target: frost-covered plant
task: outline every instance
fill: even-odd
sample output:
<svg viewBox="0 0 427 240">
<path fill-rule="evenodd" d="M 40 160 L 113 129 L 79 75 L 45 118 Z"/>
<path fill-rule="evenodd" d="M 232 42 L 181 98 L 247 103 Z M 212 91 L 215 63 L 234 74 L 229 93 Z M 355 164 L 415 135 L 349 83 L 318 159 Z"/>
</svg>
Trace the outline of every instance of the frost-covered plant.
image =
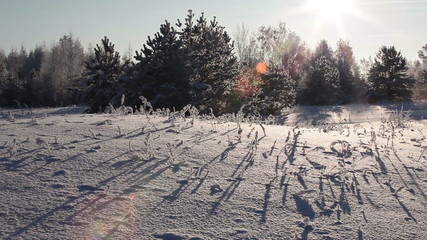
<svg viewBox="0 0 427 240">
<path fill-rule="evenodd" d="M 125 99 L 125 95 L 123 94 L 121 99 L 121 103 L 119 107 L 118 108 L 114 108 L 114 107 L 110 102 L 107 107 L 106 107 L 104 112 L 110 114 L 116 114 L 122 116 L 129 114 L 133 114 L 134 112 L 133 108 L 128 106 L 124 106 Z"/>
<path fill-rule="evenodd" d="M 11 146 L 10 147 L 8 151 L 11 158 L 12 157 L 17 153 L 17 143 L 16 139 L 14 139 Z"/>
<path fill-rule="evenodd" d="M 46 147 L 46 150 L 47 148 L 49 154 L 53 153 L 51 151 L 51 149 L 49 143 L 45 140 L 39 137 L 39 138 L 36 139 L 36 143 L 37 145 Z"/>
<path fill-rule="evenodd" d="M 148 157 L 148 158 L 152 158 L 154 156 L 152 152 L 152 147 L 150 142 L 150 138 L 151 134 L 149 133 L 148 132 L 143 141 L 143 150 Z"/>
<path fill-rule="evenodd" d="M 347 141 L 335 140 L 330 145 L 330 149 L 335 153 L 341 158 L 347 158 L 351 156 L 352 154 L 350 147 L 350 145 Z"/>
<path fill-rule="evenodd" d="M 118 136 L 116 137 L 120 137 L 124 135 L 123 133 L 122 135 L 122 131 L 120 127 L 121 126 L 117 126 L 118 130 Z"/>
<path fill-rule="evenodd" d="M 11 122 L 15 122 L 16 120 L 13 114 L 11 113 L 9 113 L 7 120 L 7 121 Z"/>
<path fill-rule="evenodd" d="M 91 129 L 87 130 L 89 131 L 93 139 L 98 139 L 95 134 Z"/>
<path fill-rule="evenodd" d="M 167 143 L 167 145 L 169 156 L 170 163 L 171 165 L 175 162 L 176 158 L 175 149 L 175 145 L 170 143 Z"/>
<path fill-rule="evenodd" d="M 392 112 L 387 119 L 387 123 L 389 123 L 392 127 L 397 128 L 403 128 L 407 127 L 409 120 L 410 122 L 411 111 L 404 111 L 403 108 L 403 104 L 402 107 L 400 109 L 392 111 Z"/>
<path fill-rule="evenodd" d="M 36 116 L 33 116 L 29 123 L 30 126 L 38 125 L 38 123 L 35 117 Z"/>
<path fill-rule="evenodd" d="M 139 98 L 142 102 L 142 104 L 139 109 L 141 113 L 146 114 L 147 118 L 153 111 L 153 108 L 151 104 L 148 100 L 148 99 L 143 96 L 139 96 Z"/>
</svg>

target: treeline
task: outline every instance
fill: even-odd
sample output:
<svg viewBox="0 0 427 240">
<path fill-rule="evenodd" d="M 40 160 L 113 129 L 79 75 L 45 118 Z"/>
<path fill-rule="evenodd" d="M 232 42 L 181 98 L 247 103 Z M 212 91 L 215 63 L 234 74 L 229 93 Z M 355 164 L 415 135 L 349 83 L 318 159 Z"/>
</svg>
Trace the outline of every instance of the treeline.
<svg viewBox="0 0 427 240">
<path fill-rule="evenodd" d="M 0 50 L 0 106 L 15 107 L 63 106 L 73 104 L 89 104 L 88 112 L 103 112 L 110 104 L 114 107 L 125 105 L 137 108 L 144 104 L 139 96 L 144 96 L 156 108 L 181 108 L 189 104 L 197 106 L 201 112 L 218 114 L 240 110 L 262 114 L 275 114 L 285 107 L 291 107 L 297 104 L 324 105 L 344 104 L 361 101 L 375 102 L 382 101 L 405 101 L 415 99 L 427 99 L 427 43 L 419 52 L 420 60 L 409 63 L 394 46 L 380 48 L 374 59 L 364 59 L 356 63 L 350 43 L 340 39 L 334 48 L 325 40 L 321 40 L 315 49 L 309 49 L 303 41 L 282 22 L 277 26 L 260 27 L 257 32 L 251 33 L 243 25 L 239 27 L 232 39 L 215 18 L 207 20 L 202 13 L 198 18 L 190 11 L 182 23 L 179 19 L 174 25 L 166 21 L 157 33 L 148 39 L 140 51 L 135 52 L 134 61 L 121 57 L 107 37 L 103 38 L 96 48 L 85 52 L 80 42 L 70 34 L 64 36 L 50 48 L 39 46 L 27 53 L 23 46 L 20 51 L 14 49 L 7 55 Z"/>
<path fill-rule="evenodd" d="M 72 88 L 83 88 L 82 77 L 86 71 L 84 63 L 90 56 L 84 53 L 81 43 L 70 34 L 62 37 L 58 43 L 54 44 L 51 48 L 41 45 L 28 53 L 23 46 L 19 52 L 15 48 L 6 56 L 4 51 L 0 51 L 0 106 L 15 107 L 22 107 L 26 105 L 30 107 L 47 106 L 59 106 L 80 103 L 82 98 L 73 94 Z"/>
</svg>

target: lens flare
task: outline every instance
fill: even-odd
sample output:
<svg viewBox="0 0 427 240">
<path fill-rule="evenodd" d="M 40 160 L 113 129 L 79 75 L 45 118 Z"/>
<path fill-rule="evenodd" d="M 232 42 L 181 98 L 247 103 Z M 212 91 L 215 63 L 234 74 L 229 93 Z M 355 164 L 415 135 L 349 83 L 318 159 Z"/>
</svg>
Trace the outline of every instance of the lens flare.
<svg viewBox="0 0 427 240">
<path fill-rule="evenodd" d="M 266 63 L 262 62 L 258 62 L 260 63 L 257 63 L 256 68 L 255 68 L 257 73 L 260 74 L 264 74 L 268 71 L 268 67 Z"/>
<path fill-rule="evenodd" d="M 72 226 L 80 226 L 77 232 L 72 231 L 73 239 L 92 240 L 111 239 L 115 236 L 120 236 L 121 239 L 132 239 L 126 236 L 136 231 L 134 228 L 135 216 L 137 213 L 136 205 L 138 201 L 138 207 L 148 202 L 140 202 L 142 196 L 147 195 L 144 193 L 137 193 L 133 192 L 127 195 L 117 196 L 107 195 L 103 197 L 88 197 L 77 204 L 76 211 L 72 216 Z"/>
</svg>

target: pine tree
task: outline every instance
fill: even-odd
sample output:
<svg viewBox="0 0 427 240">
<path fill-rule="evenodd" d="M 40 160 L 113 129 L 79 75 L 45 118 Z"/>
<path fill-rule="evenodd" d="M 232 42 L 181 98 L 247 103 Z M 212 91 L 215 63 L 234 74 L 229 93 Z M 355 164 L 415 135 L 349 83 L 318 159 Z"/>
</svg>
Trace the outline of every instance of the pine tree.
<svg viewBox="0 0 427 240">
<path fill-rule="evenodd" d="M 287 107 L 293 107 L 296 102 L 296 81 L 292 79 L 288 72 L 284 72 L 277 69 L 270 69 L 267 73 L 263 75 L 262 94 L 259 108 L 259 112 L 264 115 L 275 114 L 279 113 L 282 110 Z"/>
<path fill-rule="evenodd" d="M 417 80 L 415 88 L 415 97 L 419 99 L 427 99 L 427 44 L 422 47 L 422 48 L 418 53 L 419 57 L 421 61 L 419 64 L 420 72 L 418 77 L 417 75 Z"/>
<path fill-rule="evenodd" d="M 85 78 L 87 86 L 86 93 L 86 100 L 90 103 L 90 107 L 87 111 L 91 113 L 98 112 L 102 112 L 108 106 L 110 102 L 117 94 L 116 92 L 117 88 L 118 78 L 123 72 L 129 61 L 125 61 L 122 65 L 120 55 L 114 48 L 114 44 L 111 43 L 109 39 L 105 36 L 101 41 L 101 46 L 97 44 L 94 50 L 94 56 L 91 56 L 86 62 L 86 67 L 87 73 Z"/>
<path fill-rule="evenodd" d="M 374 60 L 374 64 L 369 71 L 368 83 L 370 92 L 375 95 L 377 99 L 383 99 L 391 101 L 404 101 L 412 99 L 412 91 L 414 84 L 414 79 L 409 78 L 406 73 L 408 69 L 406 59 L 396 50 L 394 46 L 388 47 L 384 46 L 381 47 Z"/>
<path fill-rule="evenodd" d="M 306 104 L 321 105 L 331 105 L 340 103 L 341 94 L 340 76 L 338 70 L 332 62 L 324 56 L 322 56 L 316 60 L 314 66 L 311 66 L 308 72 L 308 81 L 306 87 L 303 91 L 304 91 L 304 96 L 302 102 Z"/>
<path fill-rule="evenodd" d="M 136 52 L 136 63 L 129 73 L 121 78 L 121 93 L 126 94 L 126 104 L 132 106 L 136 106 L 141 104 L 139 96 L 143 96 L 149 100 L 155 108 L 173 107 L 180 108 L 186 105 L 190 102 L 189 95 L 189 82 L 185 67 L 183 55 L 183 45 L 178 33 L 167 20 L 160 27 L 160 31 L 156 33 L 153 39 L 149 37 L 140 52 Z"/>
<path fill-rule="evenodd" d="M 17 73 L 13 72 L 14 71 L 9 72 L 0 66 L 0 106 L 17 107 L 21 107 L 21 103 L 24 99 L 25 93 L 23 81 L 19 78 Z"/>
<path fill-rule="evenodd" d="M 336 61 L 333 55 L 332 49 L 331 49 L 326 41 L 322 40 L 319 44 L 308 63 L 306 72 L 306 76 L 299 89 L 299 102 L 304 104 L 323 105 L 330 105 L 342 103 L 342 89 L 340 79 L 340 73 L 336 65 Z"/>
<path fill-rule="evenodd" d="M 233 80 L 236 70 L 236 60 L 234 56 L 231 41 L 223 27 L 219 26 L 215 18 L 208 23 L 203 15 L 195 22 L 194 14 L 190 11 L 183 25 L 178 19 L 178 31 L 167 21 L 161 25 L 160 30 L 154 37 L 148 39 L 141 52 L 137 52 L 135 65 L 129 73 L 120 80 L 121 93 L 126 95 L 126 103 L 132 106 L 141 105 L 139 96 L 145 96 L 155 108 L 174 107 L 178 109 L 190 103 L 199 107 L 202 111 L 211 108 L 218 113 L 224 110 L 227 101 L 226 97 L 233 87 Z"/>
<path fill-rule="evenodd" d="M 26 92 L 24 88 L 24 77 L 22 72 L 23 66 L 27 56 L 25 48 L 21 47 L 21 50 L 19 54 L 14 48 L 8 55 L 6 59 L 2 52 L 0 58 L 3 60 L 0 64 L 0 106 L 17 107 L 21 107 L 21 103 L 26 99 Z"/>
<path fill-rule="evenodd" d="M 3 52 L 0 52 L 0 106 L 5 106 L 7 105 L 6 101 L 7 97 L 6 95 L 8 88 L 7 90 L 8 72 L 6 66 L 6 58 Z"/>
<path fill-rule="evenodd" d="M 202 112 L 210 107 L 217 113 L 224 111 L 227 107 L 227 103 L 234 87 L 234 83 L 233 79 L 237 72 L 237 59 L 233 52 L 233 44 L 229 36 L 222 26 L 219 25 L 215 17 L 208 22 L 203 13 L 195 22 L 194 15 L 190 9 L 184 24 L 178 20 L 177 26 L 181 28 L 180 38 L 183 44 L 183 51 L 185 63 L 185 68 L 188 75 L 191 86 L 191 103 L 199 107 Z"/>
</svg>

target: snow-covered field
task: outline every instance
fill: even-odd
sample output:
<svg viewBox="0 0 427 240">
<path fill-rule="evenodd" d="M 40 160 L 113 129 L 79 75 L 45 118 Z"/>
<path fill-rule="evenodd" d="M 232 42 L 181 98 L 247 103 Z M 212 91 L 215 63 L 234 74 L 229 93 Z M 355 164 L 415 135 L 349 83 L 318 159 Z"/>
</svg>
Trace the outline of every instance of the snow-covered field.
<svg viewBox="0 0 427 240">
<path fill-rule="evenodd" d="M 36 109 L 32 114 L 25 110 L 0 110 L 3 116 L 0 120 L 0 239 L 162 239 L 166 240 L 199 239 L 427 239 L 427 118 L 426 105 L 412 105 L 412 115 L 408 116 L 385 106 L 354 105 L 343 107 L 299 107 L 280 117 L 263 123 L 204 117 L 188 117 L 184 120 L 178 113 L 169 116 L 136 114 L 122 115 L 112 114 L 84 115 L 81 108 Z M 269 125 L 269 121 L 284 125 Z"/>
</svg>

